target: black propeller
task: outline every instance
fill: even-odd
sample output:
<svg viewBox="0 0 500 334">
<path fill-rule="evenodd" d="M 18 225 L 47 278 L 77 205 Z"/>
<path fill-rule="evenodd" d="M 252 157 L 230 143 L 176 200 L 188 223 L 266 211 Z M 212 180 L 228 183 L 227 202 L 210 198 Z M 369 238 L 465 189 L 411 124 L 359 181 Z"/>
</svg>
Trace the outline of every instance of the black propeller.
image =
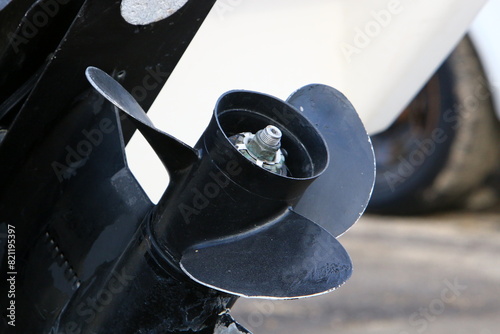
<svg viewBox="0 0 500 334">
<path fill-rule="evenodd" d="M 245 91 L 234 91 L 224 94 L 217 103 L 212 120 L 194 149 L 155 128 L 142 109 L 129 93 L 103 71 L 90 66 L 86 72 L 88 80 L 107 99 L 131 118 L 152 146 L 174 178 L 151 216 L 148 227 L 156 252 L 172 266 L 182 271 L 193 280 L 210 288 L 240 296 L 274 298 L 298 298 L 325 293 L 342 285 L 351 276 L 352 266 L 348 254 L 334 237 L 316 223 L 339 235 L 352 225 L 362 213 L 370 194 L 373 183 L 374 167 L 373 155 L 368 137 L 354 110 L 339 93 L 329 87 L 319 85 L 303 87 L 289 99 L 290 104 L 267 95 Z M 282 153 L 287 172 L 283 175 L 264 168 L 265 161 L 252 151 L 248 142 L 259 136 L 259 131 L 268 127 L 279 129 L 281 144 L 276 150 Z M 271 159 L 268 164 L 277 163 Z"/>
</svg>

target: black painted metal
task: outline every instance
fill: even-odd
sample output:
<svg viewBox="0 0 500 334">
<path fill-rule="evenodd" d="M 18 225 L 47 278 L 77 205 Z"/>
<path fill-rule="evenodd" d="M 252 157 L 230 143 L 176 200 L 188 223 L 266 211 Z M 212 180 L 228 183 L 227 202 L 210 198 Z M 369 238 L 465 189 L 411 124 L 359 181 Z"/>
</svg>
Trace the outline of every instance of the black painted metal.
<svg viewBox="0 0 500 334">
<path fill-rule="evenodd" d="M 9 164 L 0 164 L 0 186 L 5 187 L 16 168 L 28 158 L 39 139 L 44 137 L 55 123 L 67 112 L 76 97 L 87 89 L 88 85 L 85 79 L 85 69 L 89 66 L 98 66 L 117 77 L 125 88 L 131 91 L 144 109 L 148 109 L 156 97 L 215 1 L 216 0 L 190 0 L 176 13 L 164 20 L 144 26 L 129 25 L 120 15 L 120 0 L 86 0 L 68 30 L 60 25 L 64 37 L 56 46 L 44 64 L 41 77 L 13 121 L 8 124 L 10 132 L 0 147 L 0 157 L 9 156 Z M 19 58 L 9 57 L 1 70 L 9 75 L 10 68 L 15 68 Z M 122 125 L 126 143 L 136 128 L 126 122 Z M 37 34 L 32 42 L 26 45 L 36 47 Z M 12 48 L 13 40 L 7 40 L 9 44 L 6 48 Z"/>
<path fill-rule="evenodd" d="M 143 111 L 150 106 L 214 1 L 191 0 L 179 11 L 165 20 L 145 26 L 131 26 L 120 17 L 118 0 L 88 0 L 83 3 L 72 0 L 72 10 L 82 7 L 69 28 L 70 8 L 45 29 L 52 38 L 43 56 L 34 57 L 33 50 L 43 42 L 42 33 L 23 44 L 25 55 L 39 62 L 33 68 L 22 62 L 10 68 L 15 41 L 0 38 L 0 68 L 9 90 L 0 101 L 5 116 L 0 123 L 9 130 L 0 144 L 0 227 L 10 224 L 17 226 L 16 332 L 28 333 L 215 333 L 230 327 L 243 333 L 247 331 L 234 323 L 227 312 L 238 296 L 277 298 L 305 297 L 326 292 L 339 286 L 349 278 L 352 268 L 348 255 L 335 238 L 314 222 L 344 230 L 356 220 L 370 191 L 369 178 L 361 177 L 354 166 L 353 191 L 338 186 L 337 177 L 351 177 L 347 170 L 357 158 L 363 175 L 373 169 L 371 148 L 363 144 L 363 128 L 351 106 L 330 87 L 314 86 L 301 90 L 292 97 L 289 104 L 270 96 L 253 92 L 235 91 L 224 94 L 217 103 L 212 120 L 196 146 L 192 148 L 154 127 Z M 128 168 L 124 152 L 125 143 L 137 126 L 163 162 L 171 177 L 169 187 L 157 206 L 152 204 Z M 255 132 L 269 124 L 277 126 L 283 131 L 282 147 L 287 151 L 288 176 L 281 176 L 263 169 L 241 155 L 227 138 L 243 131 Z M 1 27 L 25 28 L 14 24 L 33 2 L 28 17 L 51 1 L 12 1 L 0 14 L 12 13 Z M 325 195 L 334 198 L 352 196 L 354 200 L 339 211 L 323 209 Z M 359 155 L 343 156 L 350 162 L 339 170 L 340 147 L 346 151 L 359 149 Z M 96 68 L 89 68 L 86 75 L 99 93 L 90 89 L 83 73 L 90 64 L 102 68 L 127 88 Z M 317 212 L 301 211 L 304 205 L 312 205 L 320 202 Z M 339 123 L 333 132 L 324 131 L 333 120 Z M 8 318 L 2 317 L 1 331 L 7 331 Z M 9 79 L 16 74 L 23 74 L 9 86 Z M 121 117 L 107 99 L 124 112 Z M 0 307 L 5 310 L 8 300 L 0 299 Z M 7 264 L 1 260 L 2 273 Z"/>
<path fill-rule="evenodd" d="M 0 104 L 10 96 L 21 86 L 38 72 L 47 61 L 50 56 L 56 49 L 83 4 L 84 0 L 14 0 L 4 10 L 0 11 Z M 18 110 L 22 105 L 17 105 Z"/>
<path fill-rule="evenodd" d="M 62 309 L 88 284 L 97 284 L 110 274 L 125 279 L 112 268 L 153 206 L 128 169 L 123 155 L 124 139 L 130 137 L 134 127 L 125 124 L 125 134 L 121 129 L 121 121 L 101 96 L 89 90 L 83 71 L 89 64 L 96 64 L 114 72 L 123 83 L 137 93 L 137 97 L 145 108 L 150 106 L 214 2 L 191 0 L 179 11 L 167 19 L 145 26 L 131 26 L 120 17 L 120 1 L 104 0 L 86 1 L 78 13 L 78 0 L 56 2 L 76 9 L 71 12 L 61 7 L 48 24 L 32 35 L 22 35 L 34 16 L 42 14 L 48 1 L 24 1 L 12 2 L 0 12 L 2 32 L 0 58 L 2 83 L 9 88 L 1 91 L 10 102 L 5 104 L 9 117 L 2 119 L 1 125 L 9 129 L 0 146 L 0 226 L 16 225 L 17 253 L 16 333 L 71 333 L 83 328 L 89 321 L 95 326 L 93 312 L 100 314 L 101 302 L 108 303 L 101 291 L 78 304 L 78 322 L 61 324 Z M 35 77 L 34 83 L 25 84 L 41 64 L 40 76 Z M 8 331 L 7 319 L 3 313 L 0 332 Z M 121 287 L 113 286 L 115 300 L 119 299 Z M 1 309 L 6 310 L 9 299 L 0 298 Z M 2 278 L 8 270 L 2 255 Z M 5 281 L 1 279 L 2 296 L 6 296 Z M 198 288 L 192 288 L 192 294 L 197 295 Z M 16 96 L 7 95 L 17 90 Z M 11 36 L 25 38 L 15 40 Z"/>
</svg>

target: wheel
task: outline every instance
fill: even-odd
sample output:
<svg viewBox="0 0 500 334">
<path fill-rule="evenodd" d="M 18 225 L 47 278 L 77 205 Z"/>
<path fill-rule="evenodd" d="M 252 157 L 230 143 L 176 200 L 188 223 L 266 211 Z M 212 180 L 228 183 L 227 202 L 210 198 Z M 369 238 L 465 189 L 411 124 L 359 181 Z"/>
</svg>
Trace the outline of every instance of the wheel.
<svg viewBox="0 0 500 334">
<path fill-rule="evenodd" d="M 377 166 L 377 177 L 373 194 L 368 209 L 372 212 L 390 214 L 415 214 L 450 208 L 467 206 L 484 207 L 492 204 L 496 199 L 496 194 L 488 186 L 493 183 L 485 182 L 500 170 L 500 127 L 495 115 L 487 82 L 472 44 L 468 38 L 464 38 L 453 52 L 399 117 L 387 130 L 372 137 Z"/>
</svg>

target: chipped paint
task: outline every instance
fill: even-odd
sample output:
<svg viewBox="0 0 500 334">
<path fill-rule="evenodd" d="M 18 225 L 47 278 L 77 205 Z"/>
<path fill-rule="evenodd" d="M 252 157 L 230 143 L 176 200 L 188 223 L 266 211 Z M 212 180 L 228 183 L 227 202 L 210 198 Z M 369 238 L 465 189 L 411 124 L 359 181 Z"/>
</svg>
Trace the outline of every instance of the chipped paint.
<svg viewBox="0 0 500 334">
<path fill-rule="evenodd" d="M 121 4 L 121 16 L 129 23 L 135 25 L 145 25 L 165 19 L 172 15 L 185 5 L 188 0 L 123 0 Z"/>
</svg>

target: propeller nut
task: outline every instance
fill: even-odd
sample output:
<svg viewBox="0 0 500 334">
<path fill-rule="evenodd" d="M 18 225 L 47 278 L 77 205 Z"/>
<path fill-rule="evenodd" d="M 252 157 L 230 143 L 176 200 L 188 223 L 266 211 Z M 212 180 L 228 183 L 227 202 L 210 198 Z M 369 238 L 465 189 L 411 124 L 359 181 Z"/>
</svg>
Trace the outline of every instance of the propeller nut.
<svg viewBox="0 0 500 334">
<path fill-rule="evenodd" d="M 241 133 L 229 138 L 234 145 L 242 155 L 260 167 L 280 175 L 285 175 L 287 174 L 285 162 L 285 157 L 281 149 L 281 143 L 282 133 L 280 129 L 273 125 L 269 125 L 265 128 L 260 130 L 255 134 L 248 132 Z"/>
</svg>

